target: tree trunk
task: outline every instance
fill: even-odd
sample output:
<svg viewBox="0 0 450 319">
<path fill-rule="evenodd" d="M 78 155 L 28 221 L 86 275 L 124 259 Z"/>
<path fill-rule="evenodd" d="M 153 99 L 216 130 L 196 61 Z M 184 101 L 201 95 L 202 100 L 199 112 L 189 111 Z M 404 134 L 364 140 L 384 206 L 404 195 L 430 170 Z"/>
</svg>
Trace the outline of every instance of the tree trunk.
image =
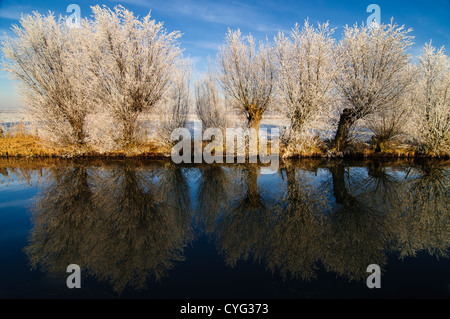
<svg viewBox="0 0 450 319">
<path fill-rule="evenodd" d="M 84 141 L 84 137 L 85 139 L 84 133 L 82 129 L 81 128 L 78 132 L 77 130 L 77 143 L 79 146 L 83 146 L 85 144 Z"/>
<path fill-rule="evenodd" d="M 384 169 L 384 166 L 380 165 L 381 164 L 377 161 L 373 161 L 373 162 L 368 163 L 367 167 L 368 169 L 368 174 L 371 178 L 372 177 L 379 179 L 384 177 L 383 176 L 385 175 Z"/>
<path fill-rule="evenodd" d="M 256 133 L 257 152 L 259 152 L 259 130 L 261 119 L 262 119 L 263 111 L 259 110 L 258 110 L 251 112 L 249 110 L 248 116 L 248 120 L 249 128 L 252 129 L 252 128 L 255 129 Z M 249 150 L 249 156 L 253 155 L 257 155 L 255 154 L 250 154 L 250 147 Z"/>
<path fill-rule="evenodd" d="M 254 128 L 258 133 L 260 124 L 262 117 L 262 113 L 258 112 L 254 112 L 256 113 L 249 113 L 248 118 L 248 123 L 250 128 Z"/>
<path fill-rule="evenodd" d="M 131 116 L 128 118 L 124 119 L 123 124 L 123 145 L 124 147 L 128 147 L 132 145 L 134 141 L 135 137 L 134 138 L 135 128 L 135 124 L 137 116 Z"/>
<path fill-rule="evenodd" d="M 379 138 L 373 137 L 372 140 L 372 147 L 375 151 L 376 152 L 381 152 L 385 147 L 385 140 L 383 138 Z"/>
<path fill-rule="evenodd" d="M 124 146 L 126 146 L 126 147 L 131 145 L 133 141 L 134 129 L 132 125 L 128 123 L 127 124 L 124 129 L 124 133 L 123 138 L 124 142 Z"/>
<path fill-rule="evenodd" d="M 71 124 L 74 131 L 75 136 L 75 146 L 79 147 L 83 147 L 85 144 L 85 136 L 83 128 L 83 121 L 81 120 L 73 120 L 73 121 L 69 123 Z"/>
<path fill-rule="evenodd" d="M 332 175 L 333 187 L 333 192 L 335 199 L 336 203 L 339 204 L 344 205 L 348 200 L 349 199 L 349 195 L 346 188 L 345 181 L 345 169 L 344 165 L 340 163 L 329 168 L 330 171 Z"/>
<path fill-rule="evenodd" d="M 246 168 L 245 175 L 246 187 L 247 187 L 245 199 L 247 209 L 251 210 L 256 209 L 262 206 L 261 197 L 259 193 L 257 181 L 258 177 L 258 171 L 256 166 L 250 165 Z"/>
<path fill-rule="evenodd" d="M 354 113 L 351 109 L 344 109 L 343 113 L 341 114 L 339 122 L 337 131 L 332 145 L 332 148 L 338 151 L 343 151 L 345 148 L 348 141 L 350 130 L 353 125 L 357 119 Z"/>
<path fill-rule="evenodd" d="M 288 200 L 290 207 L 292 207 L 293 212 L 295 212 L 296 208 L 301 205 L 298 204 L 301 203 L 302 199 L 299 193 L 298 185 L 296 177 L 295 167 L 291 165 L 290 165 L 286 168 L 287 186 L 288 196 Z"/>
</svg>

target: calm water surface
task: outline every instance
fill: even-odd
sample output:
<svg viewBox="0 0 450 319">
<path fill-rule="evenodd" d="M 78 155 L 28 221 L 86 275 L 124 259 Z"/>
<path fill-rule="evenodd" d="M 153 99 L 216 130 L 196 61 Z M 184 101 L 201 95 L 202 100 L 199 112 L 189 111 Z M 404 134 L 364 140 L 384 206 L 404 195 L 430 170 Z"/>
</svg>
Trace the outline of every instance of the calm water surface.
<svg viewBox="0 0 450 319">
<path fill-rule="evenodd" d="M 349 161 L 303 160 L 283 163 L 278 171 L 271 174 L 260 174 L 266 169 L 253 165 L 213 165 L 179 166 L 167 161 L 145 160 L 71 161 L 60 160 L 0 159 L 0 298 L 263 298 L 450 298 L 450 200 L 449 191 L 450 163 L 443 161 Z M 78 264 L 81 268 L 81 289 L 68 289 L 66 284 L 68 264 Z M 368 289 L 366 267 L 371 264 L 378 264 L 382 269 L 380 289 Z"/>
</svg>

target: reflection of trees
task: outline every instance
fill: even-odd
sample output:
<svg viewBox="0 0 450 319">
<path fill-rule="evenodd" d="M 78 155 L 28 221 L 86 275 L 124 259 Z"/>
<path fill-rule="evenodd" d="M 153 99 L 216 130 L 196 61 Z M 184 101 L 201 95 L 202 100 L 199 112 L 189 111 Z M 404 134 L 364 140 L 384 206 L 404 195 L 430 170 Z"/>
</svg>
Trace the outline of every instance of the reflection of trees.
<svg viewBox="0 0 450 319">
<path fill-rule="evenodd" d="M 408 171 L 402 170 L 401 164 L 377 162 L 346 163 L 300 161 L 285 164 L 279 173 L 283 186 L 262 183 L 255 165 L 224 166 L 212 165 L 199 169 L 197 200 L 198 220 L 208 232 L 216 236 L 218 248 L 224 255 L 226 263 L 233 266 L 240 260 L 252 259 L 265 264 L 270 271 L 278 271 L 283 275 L 307 280 L 314 278 L 320 266 L 350 280 L 357 280 L 367 277 L 366 269 L 369 264 L 385 265 L 388 253 L 398 253 L 402 256 L 413 256 L 422 250 L 439 257 L 447 257 L 450 243 L 449 198 L 449 170 L 438 162 L 408 163 Z M 188 176 L 184 168 L 170 163 L 159 163 L 152 166 L 131 162 L 97 167 L 80 164 L 51 167 L 43 177 L 48 179 L 35 201 L 33 212 L 34 225 L 26 251 L 33 266 L 39 266 L 50 271 L 64 271 L 69 263 L 76 263 L 101 280 L 109 280 L 118 292 L 127 286 L 144 287 L 150 277 L 159 278 L 165 275 L 175 262 L 182 259 L 183 248 L 192 239 L 191 222 L 192 217 Z M 317 179 L 315 175 L 319 169 L 323 179 Z M 278 192 L 283 193 L 280 198 L 272 195 Z"/>
<path fill-rule="evenodd" d="M 25 248 L 33 268 L 40 264 L 45 269 L 51 271 L 64 270 L 69 264 L 81 261 L 82 257 L 83 238 L 89 231 L 92 213 L 96 210 L 92 199 L 93 195 L 88 182 L 89 173 L 87 167 L 80 165 L 71 167 L 63 167 L 51 170 L 48 181 L 39 194 L 32 209 L 34 226 L 30 236 L 30 244 Z"/>
<path fill-rule="evenodd" d="M 396 239 L 395 249 L 399 251 L 401 257 L 406 256 L 414 256 L 420 251 L 427 251 L 428 253 L 437 257 L 448 257 L 448 250 L 450 246 L 450 216 L 449 212 L 450 202 L 450 178 L 449 170 L 439 162 L 433 161 L 425 161 L 420 163 L 413 168 L 415 172 L 409 173 L 412 177 L 404 183 L 404 192 L 401 210 L 393 212 L 393 218 L 397 226 L 398 232 Z"/>
<path fill-rule="evenodd" d="M 215 223 L 219 249 L 224 253 L 227 264 L 234 266 L 238 260 L 245 260 L 251 257 L 256 261 L 265 263 L 271 271 L 280 271 L 283 276 L 299 277 L 306 280 L 313 279 L 320 264 L 327 270 L 352 280 L 359 280 L 367 277 L 366 269 L 369 264 L 385 265 L 390 252 L 398 251 L 402 254 L 412 254 L 419 250 L 425 249 L 445 257 L 449 244 L 449 217 L 446 208 L 448 204 L 448 173 L 440 164 L 433 168 L 427 166 L 417 169 L 414 178 L 406 179 L 391 162 L 366 162 L 347 165 L 343 163 L 314 163 L 301 161 L 284 165 L 279 174 L 285 182 L 285 192 L 280 200 L 268 200 L 274 190 L 261 188 L 257 182 L 257 166 L 245 165 L 229 171 L 215 169 L 218 175 L 213 177 L 213 170 L 203 172 L 198 194 L 200 214 L 208 214 L 210 225 Z M 327 167 L 330 177 L 330 182 L 317 183 L 313 174 L 320 166 Z M 227 195 L 215 193 L 227 189 Z M 224 211 L 222 217 L 217 213 L 222 207 Z M 331 186 L 331 194 L 327 190 L 327 185 Z M 220 202 L 229 198 L 228 204 Z"/>
<path fill-rule="evenodd" d="M 332 176 L 335 199 L 339 206 L 330 219 L 331 227 L 331 232 L 326 236 L 333 240 L 329 250 L 324 259 L 327 268 L 352 279 L 367 276 L 365 269 L 370 263 L 375 263 L 381 266 L 385 264 L 387 252 L 398 251 L 401 256 L 414 255 L 421 250 L 425 250 L 437 256 L 447 256 L 450 238 L 448 209 L 449 205 L 448 172 L 441 164 L 432 165 L 428 163 L 421 166 L 413 178 L 408 179 L 399 174 L 389 171 L 390 163 L 371 162 L 366 165 L 367 174 L 352 172 L 355 168 L 348 168 L 340 164 L 329 167 Z"/>
<path fill-rule="evenodd" d="M 263 251 L 267 234 L 270 210 L 261 193 L 257 183 L 258 177 L 258 167 L 250 164 L 237 168 L 240 176 L 232 185 L 235 189 L 232 193 L 238 195 L 230 201 L 224 214 L 218 224 L 216 232 L 220 248 L 224 254 L 227 264 L 234 266 L 239 259 L 247 259 L 253 253 L 255 258 L 259 258 L 258 253 Z"/>
<path fill-rule="evenodd" d="M 367 276 L 366 269 L 369 264 L 378 264 L 381 268 L 386 262 L 386 244 L 389 236 L 384 225 L 386 213 L 374 204 L 377 200 L 367 200 L 379 194 L 384 197 L 384 192 L 378 193 L 381 183 L 389 184 L 389 179 L 385 179 L 383 174 L 371 174 L 368 178 L 364 178 L 364 172 L 357 169 L 352 173 L 352 168 L 346 167 L 343 163 L 331 164 L 329 169 L 332 176 L 333 190 L 334 197 L 337 207 L 329 219 L 330 224 L 326 235 L 328 248 L 323 258 L 324 267 L 346 277 L 350 280 L 358 280 Z"/>
<path fill-rule="evenodd" d="M 267 231 L 268 235 L 267 239 L 270 244 L 266 255 L 268 266 L 272 271 L 279 269 L 284 277 L 289 274 L 293 277 L 300 277 L 306 281 L 316 276 L 315 271 L 325 247 L 324 235 L 326 231 L 326 216 L 322 213 L 328 209 L 327 194 L 323 188 L 315 185 L 307 170 L 289 164 L 280 172 L 286 181 L 287 187 L 285 194 L 281 200 L 282 205 L 278 205 L 277 213 L 271 224 L 273 225 Z M 317 166 L 313 170 L 317 170 Z"/>
<path fill-rule="evenodd" d="M 155 172 L 157 178 L 156 185 L 152 185 L 152 177 L 145 168 L 140 170 L 133 165 L 125 164 L 113 170 L 111 175 L 102 181 L 96 193 L 96 203 L 99 204 L 100 213 L 92 230 L 97 235 L 90 244 L 91 258 L 86 266 L 101 279 L 110 279 L 116 289 L 120 290 L 129 284 L 142 288 L 151 272 L 157 280 L 165 275 L 166 271 L 172 267 L 173 261 L 181 259 L 182 250 L 188 236 L 188 223 L 190 219 L 187 185 L 180 169 L 165 169 L 162 175 L 160 171 Z"/>
<path fill-rule="evenodd" d="M 60 271 L 72 263 L 76 263 L 101 280 L 109 280 L 116 291 L 122 291 L 128 284 L 143 289 L 151 276 L 159 279 L 173 266 L 173 262 L 182 259 L 183 248 L 190 239 L 189 223 L 191 216 L 187 184 L 181 169 L 172 167 L 162 170 L 137 167 L 133 164 L 120 164 L 100 170 L 92 170 L 76 165 L 68 169 L 53 173 L 50 185 L 38 196 L 33 210 L 34 228 L 30 237 L 30 243 L 26 249 L 33 266 L 41 265 L 42 268 L 51 271 Z"/>
<path fill-rule="evenodd" d="M 45 173 L 44 171 L 46 166 L 52 165 L 53 166 L 55 162 L 52 160 L 48 161 L 45 165 L 41 160 L 36 163 L 36 161 L 25 158 L 0 158 L 0 185 L 8 185 L 15 181 L 25 184 L 29 186 L 38 186 Z"/>
<path fill-rule="evenodd" d="M 197 211 L 199 212 L 198 221 L 199 225 L 204 225 L 206 231 L 210 233 L 214 231 L 216 219 L 221 215 L 228 204 L 230 200 L 230 193 L 229 189 L 231 181 L 230 174 L 225 171 L 225 168 L 218 165 L 208 165 L 200 170 L 200 177 L 198 185 L 197 198 Z"/>
<path fill-rule="evenodd" d="M 0 167 L 0 174 L 4 177 L 6 178 L 10 176 L 9 175 L 7 168 L 3 167 Z"/>
<path fill-rule="evenodd" d="M 364 191 L 361 197 L 364 201 L 369 203 L 373 207 L 377 207 L 379 211 L 386 212 L 399 209 L 401 205 L 401 200 L 403 191 L 402 186 L 403 183 L 391 173 L 388 171 L 390 163 L 388 162 L 369 162 L 367 165 L 367 176 L 360 184 L 355 186 L 362 188 Z"/>
<path fill-rule="evenodd" d="M 168 163 L 157 168 L 154 175 L 156 180 L 155 185 L 158 191 L 159 196 L 165 204 L 170 206 L 171 210 L 178 213 L 179 222 L 187 227 L 191 220 L 191 207 L 188 180 L 186 174 L 183 168 L 172 163 Z"/>
<path fill-rule="evenodd" d="M 309 279 L 315 276 L 315 264 L 320 258 L 323 248 L 323 236 L 326 226 L 323 211 L 327 209 L 327 195 L 321 187 L 313 185 L 313 177 L 307 175 L 306 171 L 291 164 L 281 171 L 281 176 L 286 179 L 287 185 L 281 198 L 271 202 L 267 200 L 273 189 L 261 189 L 258 185 L 258 175 L 257 167 L 252 165 L 243 165 L 237 169 L 234 181 L 230 177 L 230 185 L 235 189 L 228 192 L 236 195 L 230 202 L 223 217 L 219 219 L 217 232 L 219 249 L 224 252 L 227 264 L 234 266 L 239 259 L 245 260 L 251 256 L 256 261 L 264 261 L 272 272 L 278 270 L 285 276 L 300 277 L 304 279 Z M 318 170 L 316 165 L 312 170 Z"/>
</svg>

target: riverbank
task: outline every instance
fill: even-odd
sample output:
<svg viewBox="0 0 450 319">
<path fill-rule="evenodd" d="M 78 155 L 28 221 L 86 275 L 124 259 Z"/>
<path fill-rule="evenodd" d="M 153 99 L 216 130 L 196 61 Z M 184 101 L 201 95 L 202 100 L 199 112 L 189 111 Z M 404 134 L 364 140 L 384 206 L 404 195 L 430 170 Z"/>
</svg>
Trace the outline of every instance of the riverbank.
<svg viewBox="0 0 450 319">
<path fill-rule="evenodd" d="M 130 147 L 125 150 L 116 150 L 108 152 L 99 152 L 90 148 L 78 149 L 71 147 L 59 147 L 44 141 L 34 135 L 26 134 L 21 135 L 7 136 L 0 138 L 0 157 L 49 157 L 72 158 L 82 157 L 85 158 L 108 157 L 129 158 L 133 157 L 164 158 L 170 158 L 170 149 L 163 149 L 150 142 Z M 388 148 L 381 151 L 376 151 L 367 143 L 358 142 L 353 144 L 347 152 L 335 152 L 325 147 L 320 148 L 316 148 L 309 153 L 305 152 L 300 156 L 293 156 L 287 153 L 285 147 L 280 146 L 280 158 L 306 158 L 310 157 L 335 158 L 418 158 L 433 158 L 437 157 L 444 158 L 450 158 L 449 154 L 424 154 L 419 152 L 411 146 L 407 145 L 397 145 L 392 148 Z"/>
<path fill-rule="evenodd" d="M 170 151 L 158 149 L 154 144 L 149 143 L 131 147 L 127 150 L 119 150 L 108 152 L 100 152 L 87 148 L 83 149 L 79 149 L 72 147 L 60 147 L 52 145 L 32 135 L 26 135 L 24 136 L 16 136 L 0 138 L 0 157 L 61 157 L 65 158 L 70 157 L 132 157 L 136 156 L 153 157 L 170 157 Z"/>
</svg>

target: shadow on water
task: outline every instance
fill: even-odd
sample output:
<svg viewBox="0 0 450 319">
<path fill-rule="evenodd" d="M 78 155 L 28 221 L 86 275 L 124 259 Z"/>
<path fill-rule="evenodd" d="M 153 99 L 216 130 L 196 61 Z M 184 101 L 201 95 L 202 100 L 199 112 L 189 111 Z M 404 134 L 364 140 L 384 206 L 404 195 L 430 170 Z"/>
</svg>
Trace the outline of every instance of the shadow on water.
<svg viewBox="0 0 450 319">
<path fill-rule="evenodd" d="M 378 264 L 383 271 L 391 254 L 406 259 L 424 252 L 436 258 L 449 258 L 450 228 L 449 163 L 441 161 L 355 161 L 301 160 L 284 162 L 275 175 L 261 175 L 258 166 L 249 164 L 180 166 L 167 161 L 112 160 L 108 161 L 10 161 L 0 159 L 1 184 L 6 184 L 12 179 L 38 184 L 39 191 L 31 207 L 32 227 L 24 250 L 32 268 L 66 278 L 66 266 L 75 263 L 99 281 L 109 283 L 118 294 L 128 287 L 144 289 L 165 277 L 183 261 L 186 249 L 194 246 L 197 238 L 207 236 L 229 269 L 241 262 L 256 262 L 287 280 L 294 279 L 309 282 L 320 277 L 323 270 L 350 281 L 361 281 L 367 278 L 366 268 L 370 264 Z"/>
</svg>

